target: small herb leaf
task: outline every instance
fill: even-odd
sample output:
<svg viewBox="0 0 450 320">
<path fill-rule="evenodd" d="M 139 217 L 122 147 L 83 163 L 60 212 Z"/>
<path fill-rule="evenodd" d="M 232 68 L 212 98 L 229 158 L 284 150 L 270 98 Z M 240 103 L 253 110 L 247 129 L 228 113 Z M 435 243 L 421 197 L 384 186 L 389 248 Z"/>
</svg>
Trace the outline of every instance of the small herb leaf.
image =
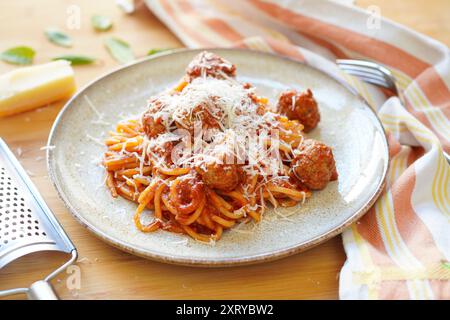
<svg viewBox="0 0 450 320">
<path fill-rule="evenodd" d="M 32 48 L 24 46 L 21 46 L 17 47 L 11 48 L 5 51 L 0 54 L 0 59 L 6 62 L 14 64 L 23 65 L 31 64 L 33 60 L 35 53 L 35 52 Z"/>
<path fill-rule="evenodd" d="M 71 47 L 73 43 L 72 44 L 72 39 L 66 34 L 56 29 L 50 28 L 49 28 L 45 30 L 45 34 L 48 40 L 53 43 L 60 46 L 67 47 Z"/>
<path fill-rule="evenodd" d="M 108 17 L 101 15 L 93 15 L 91 19 L 91 22 L 94 28 L 98 31 L 106 31 L 112 28 L 112 20 Z"/>
<path fill-rule="evenodd" d="M 172 49 L 166 48 L 153 48 L 155 49 L 150 49 L 147 54 L 148 56 L 158 53 L 170 50 Z"/>
<path fill-rule="evenodd" d="M 54 58 L 51 60 L 65 60 L 71 62 L 72 65 L 81 65 L 90 64 L 94 62 L 95 60 L 95 58 L 87 56 L 81 55 L 62 55 Z"/>
<path fill-rule="evenodd" d="M 108 50 L 113 57 L 114 58 L 119 62 L 122 63 L 127 63 L 133 60 L 134 60 L 134 55 L 129 45 L 129 44 L 122 40 L 117 38 L 109 38 L 105 40 L 105 45 Z"/>
</svg>

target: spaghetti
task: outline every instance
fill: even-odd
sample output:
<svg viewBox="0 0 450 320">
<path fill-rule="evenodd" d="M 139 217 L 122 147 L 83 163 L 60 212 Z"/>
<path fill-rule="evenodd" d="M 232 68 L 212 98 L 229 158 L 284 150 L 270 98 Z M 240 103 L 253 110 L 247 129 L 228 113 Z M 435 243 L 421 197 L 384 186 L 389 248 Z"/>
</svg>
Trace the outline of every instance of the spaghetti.
<svg viewBox="0 0 450 320">
<path fill-rule="evenodd" d="M 318 152 L 323 143 L 307 149 L 301 122 L 293 117 L 289 118 L 269 106 L 267 99 L 256 96 L 252 85 L 239 83 L 235 79 L 235 66 L 214 54 L 204 52 L 191 62 L 183 79 L 176 87 L 150 99 L 148 109 L 141 118 L 121 121 L 105 142 L 106 148 L 103 163 L 107 173 L 106 184 L 113 197 L 120 196 L 138 204 L 133 220 L 138 230 L 145 232 L 152 232 L 160 229 L 172 232 L 186 234 L 199 241 L 208 242 L 220 239 L 224 230 L 231 228 L 239 222 L 260 221 L 269 202 L 274 207 L 291 207 L 304 202 L 311 194 L 311 189 L 322 189 L 307 187 L 310 181 L 324 180 L 325 184 L 337 178 L 332 155 Z M 239 152 L 247 146 L 251 149 L 253 145 L 249 138 L 258 138 L 264 153 Z M 197 127 L 208 132 L 200 140 L 201 149 L 193 152 L 196 144 Z M 189 154 L 180 156 L 176 149 L 181 145 L 188 146 Z M 144 224 L 142 215 L 153 211 L 152 222 Z M 292 97 L 292 110 L 297 107 Z"/>
</svg>

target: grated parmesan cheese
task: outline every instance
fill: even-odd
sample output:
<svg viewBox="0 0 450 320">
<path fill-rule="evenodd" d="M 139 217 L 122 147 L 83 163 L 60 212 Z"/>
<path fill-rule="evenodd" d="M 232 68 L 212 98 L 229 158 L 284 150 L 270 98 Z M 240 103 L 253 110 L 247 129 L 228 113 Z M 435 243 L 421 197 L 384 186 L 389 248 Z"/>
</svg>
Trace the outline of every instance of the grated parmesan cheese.
<svg viewBox="0 0 450 320">
<path fill-rule="evenodd" d="M 262 115 L 258 114 L 259 104 L 252 99 L 254 88 L 246 88 L 234 79 L 225 75 L 220 79 L 205 76 L 193 79 L 180 93 L 169 89 L 159 95 L 152 97 L 149 101 L 148 108 L 155 119 L 160 119 L 168 131 L 174 128 L 183 128 L 189 130 L 191 135 L 193 130 L 196 137 L 196 126 L 206 115 L 213 119 L 217 122 L 217 127 L 206 131 L 199 144 L 194 146 L 194 154 L 184 155 L 174 165 L 179 166 L 202 167 L 209 162 L 221 163 L 226 159 L 236 159 L 238 164 L 243 164 L 243 170 L 250 174 L 258 173 L 265 178 L 269 169 L 273 171 L 273 163 L 277 159 L 267 155 L 280 143 L 276 141 L 273 146 L 267 150 L 261 151 L 266 148 L 251 140 L 257 138 L 257 132 L 270 132 L 278 122 L 276 117 L 280 116 L 271 112 L 267 112 Z M 182 140 L 182 135 L 171 132 L 167 132 L 149 141 L 145 152 L 152 157 L 157 166 L 165 164 L 165 159 L 156 153 L 155 150 L 165 150 L 167 142 Z M 245 154 L 249 146 L 254 148 L 253 153 Z"/>
</svg>

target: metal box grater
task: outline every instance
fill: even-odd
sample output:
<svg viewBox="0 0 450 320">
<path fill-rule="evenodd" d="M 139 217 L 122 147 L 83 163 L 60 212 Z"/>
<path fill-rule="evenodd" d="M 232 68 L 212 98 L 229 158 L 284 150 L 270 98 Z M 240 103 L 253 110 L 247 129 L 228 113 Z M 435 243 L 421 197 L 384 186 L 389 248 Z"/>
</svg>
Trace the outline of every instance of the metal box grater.
<svg viewBox="0 0 450 320">
<path fill-rule="evenodd" d="M 30 299 L 57 299 L 56 295 L 48 282 L 77 259 L 77 252 L 73 244 L 40 195 L 25 171 L 1 138 L 0 141 L 0 269 L 9 263 L 29 253 L 41 251 L 58 251 L 71 254 L 71 258 L 60 267 L 45 278 L 32 284 L 30 288 L 19 288 L 0 291 L 0 296 L 21 293 L 26 293 Z"/>
</svg>

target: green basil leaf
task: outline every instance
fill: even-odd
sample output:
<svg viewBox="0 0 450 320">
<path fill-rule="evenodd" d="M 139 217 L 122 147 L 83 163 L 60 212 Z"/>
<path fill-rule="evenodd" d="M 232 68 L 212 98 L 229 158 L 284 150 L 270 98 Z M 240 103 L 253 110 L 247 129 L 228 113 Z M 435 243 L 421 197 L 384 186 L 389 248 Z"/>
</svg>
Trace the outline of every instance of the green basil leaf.
<svg viewBox="0 0 450 320">
<path fill-rule="evenodd" d="M 60 46 L 67 47 L 71 47 L 73 43 L 72 44 L 72 39 L 66 34 L 61 31 L 58 30 L 53 28 L 49 28 L 45 30 L 45 34 L 48 40 L 53 43 Z"/>
<path fill-rule="evenodd" d="M 134 55 L 128 43 L 120 39 L 112 37 L 105 40 L 105 45 L 108 50 L 114 59 L 121 63 L 127 63 L 135 59 Z"/>
<path fill-rule="evenodd" d="M 442 262 L 443 267 L 449 269 L 450 269 L 450 262 Z"/>
<path fill-rule="evenodd" d="M 5 51 L 0 54 L 0 59 L 6 62 L 14 64 L 23 65 L 31 64 L 33 60 L 35 53 L 35 52 L 32 48 L 24 46 L 21 46 L 17 47 L 11 48 Z"/>
<path fill-rule="evenodd" d="M 65 60 L 71 62 L 72 65 L 82 65 L 89 64 L 93 63 L 96 59 L 92 57 L 81 55 L 62 55 L 54 58 L 51 60 Z"/>
<path fill-rule="evenodd" d="M 94 28 L 98 31 L 106 31 L 112 28 L 112 20 L 108 17 L 101 15 L 93 15 L 91 19 L 91 22 Z"/>
<path fill-rule="evenodd" d="M 172 49 L 166 48 L 153 48 L 155 49 L 150 49 L 147 54 L 148 56 L 158 53 L 170 50 Z"/>
</svg>

